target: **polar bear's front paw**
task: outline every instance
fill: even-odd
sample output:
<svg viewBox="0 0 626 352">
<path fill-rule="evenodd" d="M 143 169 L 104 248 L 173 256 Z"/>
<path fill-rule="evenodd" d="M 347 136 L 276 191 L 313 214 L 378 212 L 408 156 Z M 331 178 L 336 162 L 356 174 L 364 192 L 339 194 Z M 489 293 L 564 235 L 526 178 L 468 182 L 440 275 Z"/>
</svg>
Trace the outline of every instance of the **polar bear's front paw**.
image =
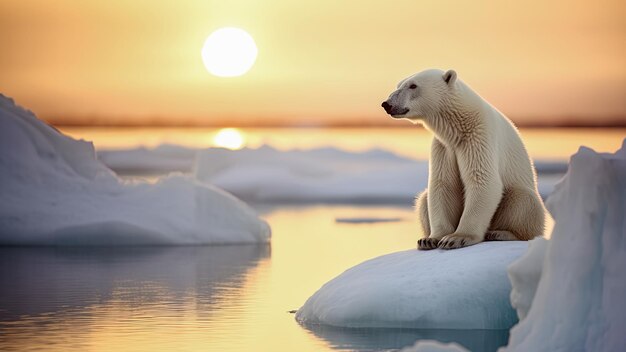
<svg viewBox="0 0 626 352">
<path fill-rule="evenodd" d="M 434 249 L 438 248 L 438 245 L 440 240 L 435 238 L 424 238 L 419 240 L 418 241 L 417 245 L 418 244 L 417 248 L 420 250 L 427 250 Z"/>
<path fill-rule="evenodd" d="M 472 245 L 481 242 L 481 239 L 477 236 L 473 235 L 457 234 L 451 234 L 446 236 L 445 236 L 439 241 L 438 248 L 443 249 L 452 249 L 464 247 Z"/>
</svg>

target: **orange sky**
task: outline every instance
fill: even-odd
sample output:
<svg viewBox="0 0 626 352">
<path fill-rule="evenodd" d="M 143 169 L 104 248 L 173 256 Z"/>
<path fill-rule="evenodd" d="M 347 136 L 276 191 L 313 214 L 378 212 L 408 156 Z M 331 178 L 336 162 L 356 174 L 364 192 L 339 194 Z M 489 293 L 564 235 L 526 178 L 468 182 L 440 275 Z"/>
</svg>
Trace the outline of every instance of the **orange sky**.
<svg viewBox="0 0 626 352">
<path fill-rule="evenodd" d="M 373 124 L 390 122 L 379 105 L 401 78 L 428 67 L 455 68 L 461 77 L 498 108 L 519 123 L 551 123 L 564 116 L 576 121 L 597 123 L 626 116 L 626 3 L 622 0 L 598 1 L 515 1 L 309 1 L 161 1 L 9 0 L 0 2 L 0 91 L 54 123 L 105 124 L 150 123 L 227 125 L 243 123 L 324 124 Z M 204 68 L 199 54 L 204 40 L 212 31 L 225 25 L 246 29 L 255 39 L 260 53 L 254 67 L 244 76 L 233 78 L 212 77 Z"/>
</svg>

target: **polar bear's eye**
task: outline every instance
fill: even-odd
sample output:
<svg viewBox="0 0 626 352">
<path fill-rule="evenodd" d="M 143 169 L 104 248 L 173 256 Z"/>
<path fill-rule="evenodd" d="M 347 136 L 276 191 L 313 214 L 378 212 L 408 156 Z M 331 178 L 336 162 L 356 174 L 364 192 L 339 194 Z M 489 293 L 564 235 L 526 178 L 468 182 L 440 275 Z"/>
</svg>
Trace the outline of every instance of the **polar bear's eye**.
<svg viewBox="0 0 626 352">
<path fill-rule="evenodd" d="M 411 84 L 409 87 L 409 89 L 416 89 L 417 87 L 417 85 L 415 84 Z"/>
</svg>

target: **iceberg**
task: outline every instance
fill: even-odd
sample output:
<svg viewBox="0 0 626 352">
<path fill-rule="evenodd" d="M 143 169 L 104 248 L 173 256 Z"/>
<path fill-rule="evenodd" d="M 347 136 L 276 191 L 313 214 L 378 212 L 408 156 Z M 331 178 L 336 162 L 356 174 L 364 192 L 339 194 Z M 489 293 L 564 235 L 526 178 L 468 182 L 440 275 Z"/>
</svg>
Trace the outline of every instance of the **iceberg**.
<svg viewBox="0 0 626 352">
<path fill-rule="evenodd" d="M 511 329 L 509 344 L 501 352 L 531 351 L 622 351 L 626 345 L 626 186 L 626 139 L 621 149 L 614 154 L 598 153 L 584 146 L 571 158 L 569 170 L 547 202 L 547 207 L 555 220 L 555 224 L 550 241 L 531 246 L 529 253 L 511 266 L 510 274 L 513 285 L 511 296 L 512 302 L 520 314 L 520 323 Z"/>
<path fill-rule="evenodd" d="M 509 329 L 519 320 L 508 299 L 511 288 L 506 269 L 509 264 L 524 253 L 528 246 L 527 242 L 509 242 L 487 242 L 451 251 L 440 250 L 424 251 L 411 250 L 389 254 L 362 263 L 346 271 L 323 286 L 297 311 L 296 319 L 305 326 L 323 324 L 337 327 L 360 328 L 468 329 Z"/>
<path fill-rule="evenodd" d="M 0 95 L 0 204 L 0 245 L 176 245 L 254 243 L 267 243 L 270 238 L 270 227 L 248 206 L 230 194 L 216 187 L 198 182 L 189 176 L 173 175 L 159 180 L 156 184 L 123 182 L 107 167 L 96 159 L 93 144 L 82 140 L 78 141 L 62 134 L 36 117 L 33 113 L 18 106 L 10 99 Z"/>
</svg>

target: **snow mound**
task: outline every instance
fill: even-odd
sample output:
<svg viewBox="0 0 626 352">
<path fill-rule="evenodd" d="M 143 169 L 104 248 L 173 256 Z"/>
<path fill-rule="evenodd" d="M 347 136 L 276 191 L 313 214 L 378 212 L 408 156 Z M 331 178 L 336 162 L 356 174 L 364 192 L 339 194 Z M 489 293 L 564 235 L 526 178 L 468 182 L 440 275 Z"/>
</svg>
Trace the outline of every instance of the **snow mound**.
<svg viewBox="0 0 626 352">
<path fill-rule="evenodd" d="M 346 271 L 320 288 L 297 312 L 296 319 L 303 324 L 325 324 L 339 327 L 449 329 L 508 329 L 517 322 L 517 317 L 508 300 L 511 287 L 505 269 L 512 261 L 524 253 L 529 244 L 516 242 L 486 242 L 473 246 L 450 251 L 439 250 L 425 251 L 412 250 L 385 255 L 362 263 Z"/>
<path fill-rule="evenodd" d="M 582 146 L 571 159 L 569 170 L 548 201 L 547 206 L 556 222 L 551 239 L 544 250 L 545 254 L 538 284 L 533 283 L 538 278 L 535 259 L 535 264 L 523 259 L 511 267 L 511 276 L 514 281 L 512 297 L 517 297 L 523 314 L 528 301 L 532 301 L 526 317 L 512 329 L 509 344 L 503 351 L 622 351 L 626 343 L 626 243 L 626 139 L 621 149 L 614 154 L 601 154 Z M 540 257 L 542 249 L 533 247 L 527 257 L 533 256 Z M 518 283 L 524 275 L 528 276 L 526 285 Z M 533 296 L 532 285 L 537 287 Z"/>
<path fill-rule="evenodd" d="M 268 242 L 270 234 L 269 226 L 257 217 L 253 210 L 231 195 L 215 187 L 198 183 L 188 177 L 172 176 L 161 180 L 156 184 L 122 182 L 103 164 L 96 160 L 93 145 L 88 142 L 75 140 L 64 135 L 35 117 L 33 113 L 15 105 L 11 99 L 0 95 L 0 207 L 0 245 L 171 245 Z"/>
</svg>

